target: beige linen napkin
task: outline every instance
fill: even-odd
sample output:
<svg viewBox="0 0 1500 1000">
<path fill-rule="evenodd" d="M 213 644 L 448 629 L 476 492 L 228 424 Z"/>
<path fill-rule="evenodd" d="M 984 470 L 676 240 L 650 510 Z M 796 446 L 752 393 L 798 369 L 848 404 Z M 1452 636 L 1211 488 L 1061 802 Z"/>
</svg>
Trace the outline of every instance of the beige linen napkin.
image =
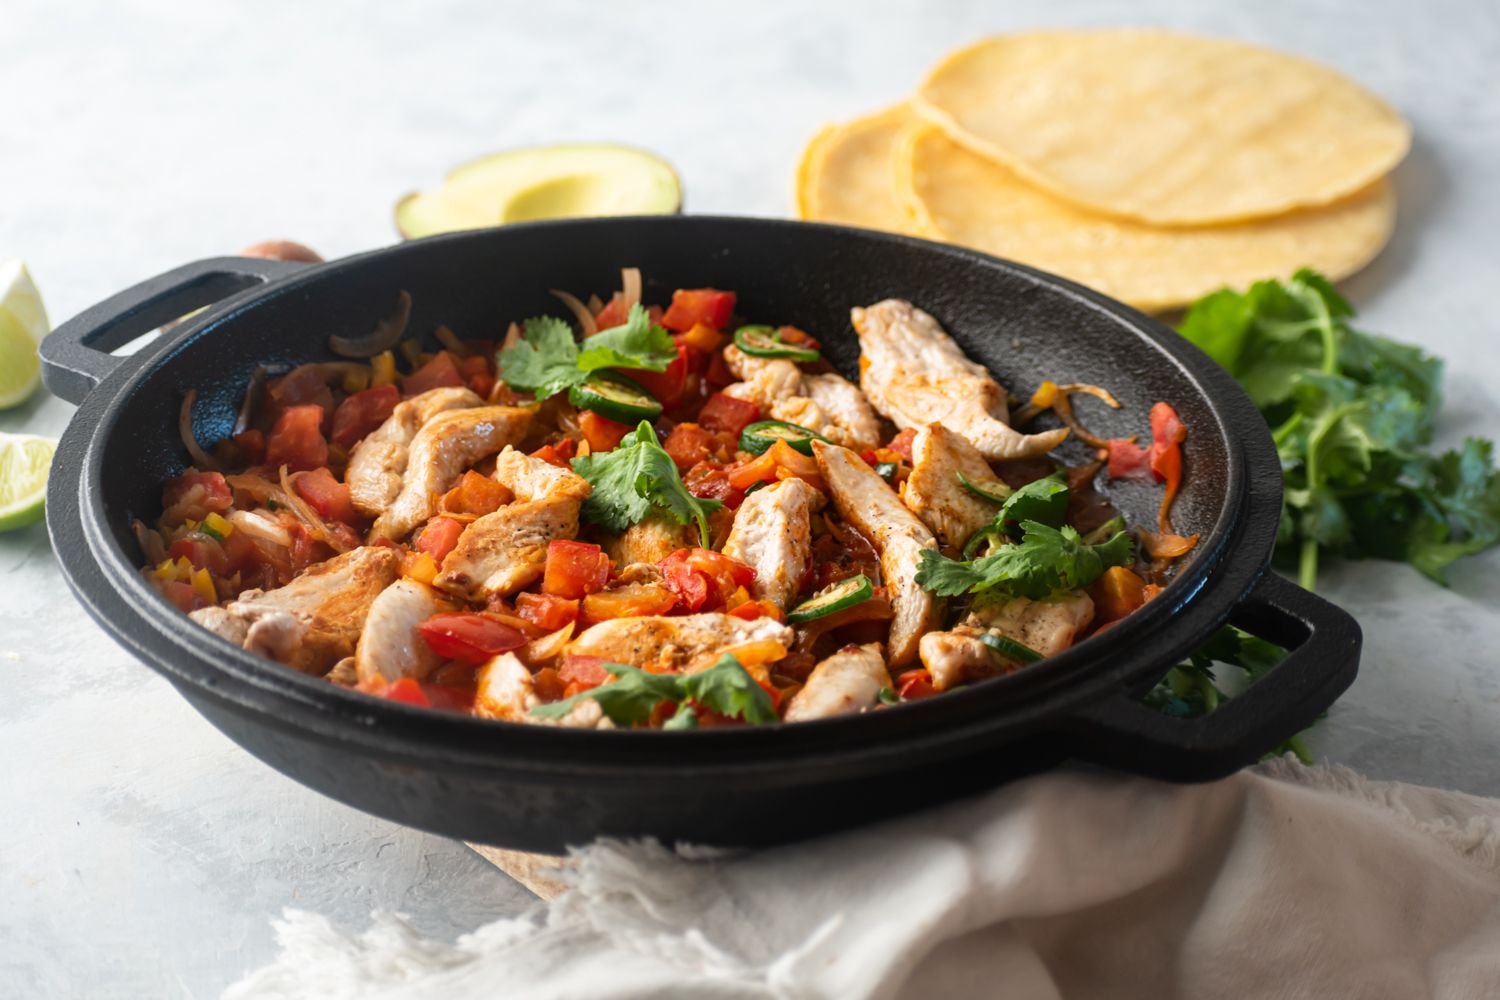
<svg viewBox="0 0 1500 1000">
<path fill-rule="evenodd" d="M 314 915 L 289 911 L 277 928 L 283 951 L 275 963 L 249 975 L 225 993 L 230 998 L 791 998 L 1310 998 L 1500 998 L 1500 801 L 1408 785 L 1369 782 L 1340 767 L 1306 768 L 1286 759 L 1211 784 L 1178 786 L 1095 771 L 1065 768 L 936 810 L 818 841 L 755 853 L 671 852 L 652 844 L 598 843 L 576 852 L 570 891 L 524 916 L 487 925 L 451 944 L 423 939 L 397 916 L 377 914 L 371 929 L 351 934 Z"/>
</svg>

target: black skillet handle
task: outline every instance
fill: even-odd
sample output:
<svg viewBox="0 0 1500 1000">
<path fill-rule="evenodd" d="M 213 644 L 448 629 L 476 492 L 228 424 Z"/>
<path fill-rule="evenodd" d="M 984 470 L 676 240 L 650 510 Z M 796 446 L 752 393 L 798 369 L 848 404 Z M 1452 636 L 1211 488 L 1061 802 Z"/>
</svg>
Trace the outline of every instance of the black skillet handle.
<svg viewBox="0 0 1500 1000">
<path fill-rule="evenodd" d="M 1362 636 L 1357 622 L 1343 610 L 1267 570 L 1230 617 L 1231 624 L 1289 650 L 1284 660 L 1252 686 L 1211 713 L 1192 719 L 1173 718 L 1148 707 L 1125 692 L 1081 711 L 1070 730 L 1080 742 L 1075 754 L 1083 759 L 1151 777 L 1177 781 L 1205 781 L 1223 777 L 1254 761 L 1312 723 L 1352 682 L 1357 671 Z"/>
<path fill-rule="evenodd" d="M 40 345 L 43 380 L 52 393 L 72 403 L 79 404 L 93 388 L 122 364 L 135 363 L 164 346 L 172 338 L 162 335 L 139 354 L 126 357 L 109 353 L 138 337 L 199 308 L 217 302 L 246 289 L 280 278 L 309 266 L 302 263 L 256 258 L 215 258 L 190 263 L 137 284 L 88 309 L 53 330 Z"/>
</svg>

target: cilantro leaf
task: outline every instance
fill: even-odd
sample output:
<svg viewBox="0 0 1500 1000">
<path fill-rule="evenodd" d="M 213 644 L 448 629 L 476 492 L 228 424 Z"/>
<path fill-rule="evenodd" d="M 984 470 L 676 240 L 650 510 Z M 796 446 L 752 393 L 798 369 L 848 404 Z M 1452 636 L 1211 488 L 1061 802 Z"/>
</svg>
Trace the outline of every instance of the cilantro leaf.
<svg viewBox="0 0 1500 1000">
<path fill-rule="evenodd" d="M 1076 529 L 1066 525 L 1056 528 L 1033 520 L 1023 521 L 1021 541 L 1003 546 L 989 555 L 967 561 L 953 560 L 934 550 L 923 550 L 915 579 L 919 586 L 942 597 L 982 593 L 999 588 L 1010 595 L 1040 599 L 1056 592 L 1083 588 L 1094 582 L 1108 567 L 1129 565 L 1135 559 L 1132 538 L 1122 530 L 1105 542 L 1094 546 L 1083 543 Z"/>
<path fill-rule="evenodd" d="M 602 666 L 615 676 L 615 680 L 559 701 L 537 705 L 528 712 L 532 717 L 544 719 L 560 719 L 566 716 L 584 699 L 597 701 L 605 716 L 617 725 L 630 726 L 647 722 L 656 705 L 663 701 L 680 702 L 684 696 L 681 675 L 652 673 L 624 664 L 606 663 Z"/>
<path fill-rule="evenodd" d="M 497 359 L 499 377 L 516 389 L 533 392 L 539 400 L 549 397 L 583 380 L 584 374 L 577 366 L 578 351 L 572 330 L 564 321 L 551 317 L 539 317 L 524 321 L 521 341 L 499 352 Z"/>
<path fill-rule="evenodd" d="M 615 449 L 573 459 L 572 468 L 593 486 L 593 491 L 582 507 L 581 515 L 585 521 L 598 524 L 610 531 L 619 532 L 642 520 L 654 510 L 666 511 L 680 524 L 697 523 L 702 547 L 709 547 L 710 542 L 707 515 L 723 505 L 720 501 L 695 497 L 685 487 L 674 461 L 661 446 L 649 423 L 643 420 L 636 430 L 622 438 Z"/>
<path fill-rule="evenodd" d="M 631 307 L 624 324 L 597 333 L 585 339 L 577 356 L 576 365 L 579 370 L 587 372 L 608 368 L 640 369 L 659 372 L 664 371 L 677 356 L 676 344 L 667 330 L 651 322 L 645 309 L 638 304 Z"/>
<path fill-rule="evenodd" d="M 1039 522 L 1054 527 L 1060 527 L 1065 523 L 1071 493 L 1066 482 L 1056 474 L 1032 482 L 1016 490 L 1002 505 L 997 520 L 1017 524 L 1030 520 Z"/>
<path fill-rule="evenodd" d="M 704 670 L 682 676 L 682 685 L 688 697 L 714 712 L 755 724 L 774 722 L 779 719 L 770 696 L 732 654 L 725 654 L 713 665 Z"/>
</svg>

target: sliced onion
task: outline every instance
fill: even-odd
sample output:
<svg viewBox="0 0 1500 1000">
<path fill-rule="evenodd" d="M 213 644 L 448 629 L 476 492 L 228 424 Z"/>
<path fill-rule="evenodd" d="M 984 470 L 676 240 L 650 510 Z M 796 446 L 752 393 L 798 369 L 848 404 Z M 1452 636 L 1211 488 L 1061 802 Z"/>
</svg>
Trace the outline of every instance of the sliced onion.
<svg viewBox="0 0 1500 1000">
<path fill-rule="evenodd" d="M 159 564 L 167 559 L 168 555 L 165 543 L 160 533 L 147 527 L 141 520 L 135 519 L 132 523 L 132 529 L 138 543 L 148 563 L 154 566 Z"/>
<path fill-rule="evenodd" d="M 343 544 L 311 507 L 297 494 L 294 488 L 295 477 L 306 474 L 301 471 L 294 476 L 288 476 L 287 466 L 283 465 L 280 468 L 280 481 L 287 505 L 309 530 L 314 538 L 327 544 L 339 554 L 349 551 L 349 547 Z"/>
<path fill-rule="evenodd" d="M 520 325 L 514 321 L 509 324 L 505 335 L 500 346 L 500 350 L 506 350 L 515 346 L 522 338 L 522 329 Z"/>
<path fill-rule="evenodd" d="M 1090 395 L 1101 400 L 1114 409 L 1120 409 L 1122 404 L 1106 389 L 1095 385 L 1079 383 L 1071 383 L 1057 386 L 1062 393 L 1071 393 L 1078 392 Z"/>
<path fill-rule="evenodd" d="M 1052 406 L 1053 411 L 1057 414 L 1062 423 L 1071 429 L 1076 437 L 1092 447 L 1105 449 L 1109 447 L 1108 441 L 1097 436 L 1090 432 L 1079 423 L 1073 413 L 1068 395 L 1060 392 Z"/>
<path fill-rule="evenodd" d="M 369 372 L 369 363 L 357 361 L 343 361 L 339 362 L 319 362 L 314 365 L 325 380 L 341 379 L 350 374 L 360 374 Z"/>
<path fill-rule="evenodd" d="M 250 425 L 263 383 L 270 371 L 264 366 L 257 366 L 253 371 L 234 424 L 232 430 L 232 435 L 237 435 L 245 431 Z"/>
<path fill-rule="evenodd" d="M 596 315 L 604 308 L 604 303 L 597 294 L 591 294 L 586 304 L 589 310 L 592 314 Z"/>
<path fill-rule="evenodd" d="M 521 658 L 531 667 L 556 658 L 562 655 L 575 630 L 575 623 L 571 623 L 558 630 L 531 641 L 521 652 Z"/>
<path fill-rule="evenodd" d="M 642 277 L 639 268 L 622 268 L 622 290 L 623 304 L 627 314 L 633 306 L 640 304 L 642 296 Z"/>
<path fill-rule="evenodd" d="M 435 331 L 435 337 L 447 350 L 457 357 L 467 357 L 469 352 L 467 347 L 447 325 L 439 325 Z"/>
<path fill-rule="evenodd" d="M 244 474 L 226 476 L 226 481 L 232 490 L 245 492 L 257 503 L 263 503 L 278 496 L 280 492 L 273 483 L 259 476 Z"/>
<path fill-rule="evenodd" d="M 1167 532 L 1158 533 L 1139 528 L 1143 549 L 1154 559 L 1174 559 L 1186 554 L 1194 548 L 1200 536 L 1196 534 L 1187 537 Z"/>
<path fill-rule="evenodd" d="M 393 314 L 377 323 L 373 331 L 361 337 L 348 338 L 335 335 L 329 337 L 329 348 L 338 356 L 350 358 L 368 358 L 394 347 L 404 334 L 410 319 L 412 300 L 408 292 L 404 289 L 399 292 L 396 310 Z"/>
<path fill-rule="evenodd" d="M 288 549 L 293 541 L 285 528 L 271 519 L 251 511 L 235 510 L 230 512 L 227 518 L 236 529 L 242 531 L 250 538 Z"/>
<path fill-rule="evenodd" d="M 218 462 L 202 449 L 195 436 L 192 421 L 192 409 L 197 397 L 197 389 L 189 389 L 184 396 L 179 415 L 179 433 L 186 449 L 199 469 L 206 471 L 217 471 L 219 467 Z"/>
<path fill-rule="evenodd" d="M 581 301 L 568 292 L 552 289 L 550 293 L 564 303 L 577 319 L 585 337 L 591 336 L 599 331 L 594 316 Z"/>
</svg>

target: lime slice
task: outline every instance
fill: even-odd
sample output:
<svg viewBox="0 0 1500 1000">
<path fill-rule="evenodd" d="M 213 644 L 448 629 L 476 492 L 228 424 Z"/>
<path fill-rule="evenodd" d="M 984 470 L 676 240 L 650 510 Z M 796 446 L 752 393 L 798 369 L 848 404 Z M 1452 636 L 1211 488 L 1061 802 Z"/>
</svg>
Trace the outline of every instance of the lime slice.
<svg viewBox="0 0 1500 1000">
<path fill-rule="evenodd" d="M 0 262 L 0 409 L 12 407 L 25 400 L 34 390 L 41 377 L 37 347 L 50 328 L 41 298 L 24 265 L 19 259 Z"/>
<path fill-rule="evenodd" d="M 56 440 L 37 436 L 0 433 L 0 532 L 8 531 L 33 523 L 42 517 L 44 510 L 44 498 L 49 468 L 56 446 Z"/>
</svg>

